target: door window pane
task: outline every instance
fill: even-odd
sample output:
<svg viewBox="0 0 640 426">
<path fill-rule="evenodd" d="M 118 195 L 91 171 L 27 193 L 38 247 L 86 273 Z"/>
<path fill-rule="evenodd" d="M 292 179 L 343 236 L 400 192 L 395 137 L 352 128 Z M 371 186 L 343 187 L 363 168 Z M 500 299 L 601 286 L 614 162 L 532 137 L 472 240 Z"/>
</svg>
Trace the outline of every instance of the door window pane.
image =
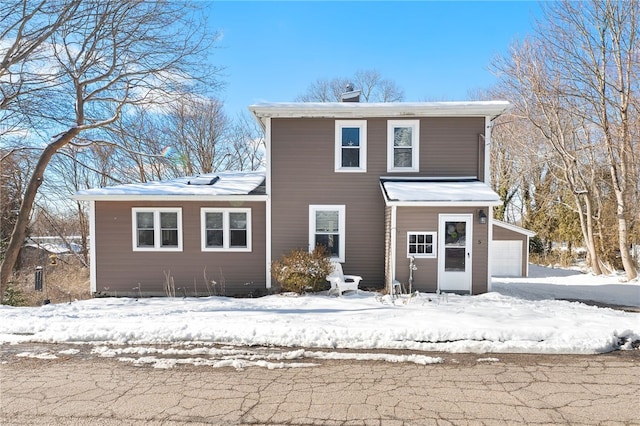
<svg viewBox="0 0 640 426">
<path fill-rule="evenodd" d="M 465 272 L 466 248 L 445 248 L 445 271 L 450 272 L 454 271 L 458 271 Z"/>
<path fill-rule="evenodd" d="M 466 244 L 466 222 L 446 222 L 445 227 L 446 230 L 445 243 L 448 246 L 452 245 L 463 246 Z"/>
</svg>

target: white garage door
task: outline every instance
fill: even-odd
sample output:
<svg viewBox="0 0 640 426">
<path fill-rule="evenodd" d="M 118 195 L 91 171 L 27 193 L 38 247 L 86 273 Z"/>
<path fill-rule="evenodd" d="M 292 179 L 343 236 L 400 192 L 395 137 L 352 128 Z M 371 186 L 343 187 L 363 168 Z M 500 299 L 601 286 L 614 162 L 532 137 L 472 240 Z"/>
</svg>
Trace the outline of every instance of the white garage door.
<svg viewBox="0 0 640 426">
<path fill-rule="evenodd" d="M 494 240 L 492 243 L 492 276 L 499 276 L 518 277 L 522 276 L 522 242 L 513 240 Z"/>
</svg>

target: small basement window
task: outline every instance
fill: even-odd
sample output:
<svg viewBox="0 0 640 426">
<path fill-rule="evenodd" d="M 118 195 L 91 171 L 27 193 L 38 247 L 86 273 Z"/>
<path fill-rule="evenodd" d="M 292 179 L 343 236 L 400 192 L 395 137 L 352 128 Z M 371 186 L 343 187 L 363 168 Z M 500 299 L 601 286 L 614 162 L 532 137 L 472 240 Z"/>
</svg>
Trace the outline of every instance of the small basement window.
<svg viewBox="0 0 640 426">
<path fill-rule="evenodd" d="M 426 258 L 436 258 L 436 232 L 407 232 L 407 257 Z"/>
</svg>

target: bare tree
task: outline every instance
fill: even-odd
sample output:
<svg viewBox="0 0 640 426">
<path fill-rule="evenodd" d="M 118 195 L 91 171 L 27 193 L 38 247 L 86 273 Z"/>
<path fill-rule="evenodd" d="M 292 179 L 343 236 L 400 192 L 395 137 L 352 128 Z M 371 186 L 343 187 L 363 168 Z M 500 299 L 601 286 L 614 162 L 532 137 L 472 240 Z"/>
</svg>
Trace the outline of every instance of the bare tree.
<svg viewBox="0 0 640 426">
<path fill-rule="evenodd" d="M 610 184 L 615 194 L 619 249 L 622 263 L 628 279 L 637 277 L 637 271 L 630 256 L 629 222 L 633 215 L 630 203 L 638 182 L 633 180 L 633 158 L 639 142 L 633 138 L 632 127 L 637 120 L 638 111 L 632 107 L 637 100 L 640 87 L 640 3 L 636 1 L 625 2 L 593 0 L 585 4 L 577 4 L 566 0 L 555 4 L 548 3 L 545 8 L 547 24 L 538 33 L 548 51 L 550 65 L 557 70 L 564 84 L 562 95 L 576 106 L 571 112 L 583 121 L 585 130 L 592 126 L 597 129 L 594 137 L 603 146 L 610 177 Z"/>
<path fill-rule="evenodd" d="M 232 158 L 233 163 L 231 168 L 239 170 L 257 170 L 264 166 L 265 143 L 263 130 L 254 119 L 245 113 L 237 117 L 236 124 L 233 126 L 230 137 L 231 148 L 233 153 Z"/>
<path fill-rule="evenodd" d="M 39 88 L 43 75 L 36 68 L 46 57 L 47 45 L 50 41 L 50 37 L 71 19 L 80 6 L 81 0 L 67 1 L 63 2 L 42 0 L 8 0 L 0 3 L 0 68 L 0 109 L 5 110 L 20 97 Z"/>
<path fill-rule="evenodd" d="M 223 103 L 217 99 L 196 97 L 186 97 L 171 105 L 168 115 L 168 121 L 166 131 L 173 141 L 172 147 L 183 161 L 175 163 L 177 175 L 194 175 L 200 173 L 210 173 L 229 168 L 229 157 L 233 154 L 227 138 L 230 127 L 230 123 L 223 111 Z"/>
<path fill-rule="evenodd" d="M 356 90 L 361 90 L 361 95 L 364 102 L 395 102 L 404 100 L 404 92 L 396 83 L 389 79 L 383 78 L 377 70 L 360 70 L 355 73 L 353 77 L 349 78 L 338 77 L 329 80 L 325 79 L 319 79 L 309 85 L 305 93 L 297 97 L 295 101 L 306 102 L 339 102 L 346 87 L 349 83 L 353 84 Z"/>
<path fill-rule="evenodd" d="M 500 72 L 503 90 L 508 91 L 510 98 L 514 99 L 514 107 L 511 114 L 532 124 L 541 139 L 551 150 L 541 152 L 543 161 L 551 164 L 548 172 L 561 171 L 555 177 L 566 183 L 574 196 L 575 208 L 579 215 L 585 244 L 590 257 L 593 270 L 597 274 L 601 274 L 600 263 L 594 234 L 593 211 L 593 176 L 588 174 L 589 169 L 585 165 L 587 159 L 585 155 L 589 150 L 589 145 L 580 136 L 581 129 L 571 117 L 570 112 L 573 107 L 560 96 L 559 82 L 557 74 L 545 68 L 545 55 L 540 44 L 532 41 L 513 45 L 509 57 L 496 60 L 493 67 Z M 525 153 L 528 148 L 523 146 Z M 539 149 L 533 144 L 534 149 Z"/>
<path fill-rule="evenodd" d="M 45 171 L 53 156 L 64 147 L 77 142 L 77 138 L 84 134 L 96 135 L 117 121 L 131 105 L 141 104 L 164 103 L 176 92 L 185 92 L 196 84 L 214 81 L 212 69 L 206 65 L 210 44 L 214 39 L 205 33 L 206 26 L 194 20 L 196 16 L 188 5 L 167 1 L 142 2 L 85 0 L 79 3 L 73 14 L 56 28 L 47 39 L 46 59 L 48 67 L 42 70 L 43 76 L 28 93 L 15 96 L 15 102 L 27 102 L 34 97 L 41 97 L 46 91 L 49 107 L 39 111 L 41 120 L 46 120 L 48 131 L 55 132 L 42 151 L 29 179 L 17 219 L 0 270 L 0 299 L 3 294 L 25 236 L 25 232 L 38 190 L 44 179 Z M 0 56 L 6 55 L 3 49 Z"/>
</svg>

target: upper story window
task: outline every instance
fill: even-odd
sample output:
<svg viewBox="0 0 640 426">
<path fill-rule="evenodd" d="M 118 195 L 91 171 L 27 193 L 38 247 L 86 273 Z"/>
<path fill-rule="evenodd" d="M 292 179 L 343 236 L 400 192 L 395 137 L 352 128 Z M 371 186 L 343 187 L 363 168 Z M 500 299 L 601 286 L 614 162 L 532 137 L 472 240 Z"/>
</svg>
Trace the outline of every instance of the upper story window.
<svg viewBox="0 0 640 426">
<path fill-rule="evenodd" d="M 321 245 L 325 247 L 333 260 L 340 262 L 345 262 L 345 205 L 310 205 L 309 230 L 309 240 L 310 250 L 314 249 L 317 245 Z"/>
<path fill-rule="evenodd" d="M 366 120 L 336 120 L 335 125 L 335 172 L 366 172 L 367 152 L 367 124 Z"/>
<path fill-rule="evenodd" d="M 201 233 L 202 251 L 251 251 L 251 210 L 242 208 L 203 208 L 201 211 Z"/>
<path fill-rule="evenodd" d="M 180 208 L 132 208 L 133 237 L 133 251 L 182 251 L 182 221 Z"/>
<path fill-rule="evenodd" d="M 419 172 L 419 120 L 389 120 L 387 130 L 387 172 Z"/>
</svg>

